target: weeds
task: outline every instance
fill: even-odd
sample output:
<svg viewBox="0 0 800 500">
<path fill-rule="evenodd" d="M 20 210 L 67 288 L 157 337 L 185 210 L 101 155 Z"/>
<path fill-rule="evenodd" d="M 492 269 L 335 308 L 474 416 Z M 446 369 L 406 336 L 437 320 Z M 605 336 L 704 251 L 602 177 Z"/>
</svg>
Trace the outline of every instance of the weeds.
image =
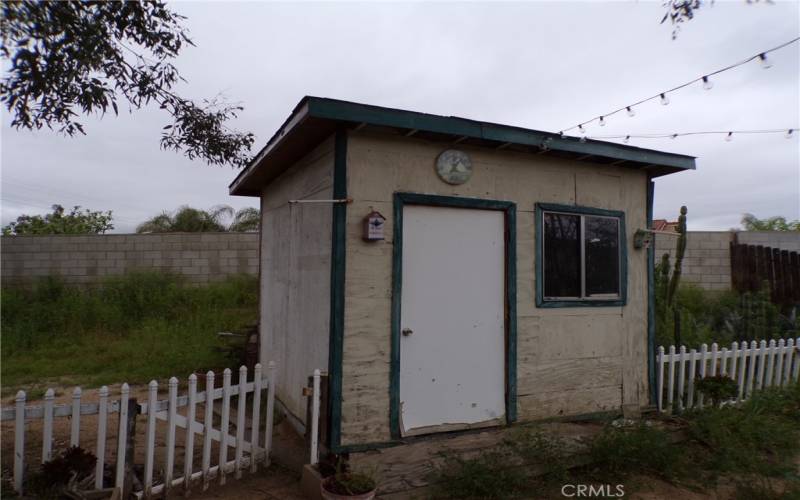
<svg viewBox="0 0 800 500">
<path fill-rule="evenodd" d="M 794 384 L 783 389 L 773 388 L 756 393 L 739 408 L 711 408 L 688 414 L 689 424 L 688 430 L 691 438 L 700 443 L 709 450 L 704 460 L 706 469 L 713 475 L 734 474 L 739 478 L 749 475 L 753 478 L 782 477 L 797 473 L 792 460 L 800 449 L 800 385 Z"/>
<path fill-rule="evenodd" d="M 549 485 L 564 483 L 569 477 L 570 455 L 566 443 L 555 437 L 546 435 L 540 429 L 522 429 L 514 434 L 505 443 L 526 463 L 539 465 L 541 473 L 541 481 Z"/>
<path fill-rule="evenodd" d="M 736 499 L 800 499 L 800 480 L 795 461 L 800 451 L 800 384 L 793 385 L 759 391 L 741 406 L 712 407 L 684 414 L 684 440 L 676 441 L 671 433 L 655 424 L 642 423 L 625 427 L 606 426 L 590 443 L 584 454 L 586 460 L 579 460 L 564 440 L 550 437 L 535 429 L 522 428 L 497 447 L 476 457 L 467 459 L 449 456 L 431 479 L 436 498 L 554 498 L 560 495 L 555 485 L 572 484 L 620 484 L 624 480 L 626 494 L 630 494 L 638 481 L 654 477 L 696 489 L 706 488 L 716 480 L 736 486 Z"/>
<path fill-rule="evenodd" d="M 247 276 L 237 276 L 203 286 L 191 286 L 175 275 L 147 272 L 109 278 L 100 287 L 87 289 L 68 287 L 56 278 L 46 278 L 31 290 L 6 288 L 2 290 L 2 377 L 6 387 L 38 381 L 43 378 L 68 378 L 69 383 L 99 385 L 127 381 L 131 383 L 178 374 L 223 367 L 230 362 L 223 351 L 224 343 L 215 335 L 218 331 L 238 329 L 257 319 L 257 279 Z"/>
<path fill-rule="evenodd" d="M 593 441 L 589 450 L 592 472 L 600 479 L 618 479 L 637 473 L 650 474 L 671 480 L 683 476 L 687 467 L 680 448 L 672 443 L 670 436 L 666 431 L 644 423 L 639 423 L 630 428 L 607 426 Z"/>
<path fill-rule="evenodd" d="M 453 455 L 444 455 L 444 462 L 434 473 L 434 483 L 433 498 L 476 499 L 503 499 L 520 497 L 528 481 L 524 470 L 514 463 L 516 457 L 507 445 L 503 445 L 472 458 L 466 459 Z"/>
</svg>

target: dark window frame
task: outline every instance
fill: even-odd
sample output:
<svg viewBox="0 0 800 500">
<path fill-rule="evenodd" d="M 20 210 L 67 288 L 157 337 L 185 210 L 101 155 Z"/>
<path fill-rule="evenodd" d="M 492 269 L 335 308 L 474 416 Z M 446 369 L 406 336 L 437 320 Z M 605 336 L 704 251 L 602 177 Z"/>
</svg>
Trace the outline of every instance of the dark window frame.
<svg viewBox="0 0 800 500">
<path fill-rule="evenodd" d="M 579 206 L 542 203 L 535 203 L 535 231 L 536 287 L 535 298 L 537 307 L 547 308 L 560 307 L 577 307 L 594 306 L 607 307 L 624 306 L 627 302 L 627 247 L 625 215 L 624 211 L 619 211 Z M 545 272 L 544 259 L 544 213 L 558 213 L 581 217 L 579 238 L 581 251 L 580 269 L 581 283 L 581 297 L 546 297 L 544 293 L 544 276 Z M 584 236 L 586 216 L 613 218 L 618 220 L 619 254 L 619 291 L 617 295 L 605 297 L 593 296 L 586 296 L 585 261 L 585 243 Z"/>
</svg>

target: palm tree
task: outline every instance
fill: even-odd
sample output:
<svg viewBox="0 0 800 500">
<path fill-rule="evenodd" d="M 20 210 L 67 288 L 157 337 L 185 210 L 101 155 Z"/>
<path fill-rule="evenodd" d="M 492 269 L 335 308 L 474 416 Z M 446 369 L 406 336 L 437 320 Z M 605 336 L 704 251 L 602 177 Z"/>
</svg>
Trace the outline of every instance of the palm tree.
<svg viewBox="0 0 800 500">
<path fill-rule="evenodd" d="M 259 230 L 261 217 L 259 209 L 252 207 L 246 207 L 241 209 L 234 214 L 233 220 L 229 226 L 227 231 L 234 232 L 253 232 Z"/>
<path fill-rule="evenodd" d="M 260 211 L 252 207 L 247 207 L 236 211 L 228 205 L 217 205 L 208 210 L 201 210 L 184 205 L 171 214 L 165 211 L 137 226 L 136 233 L 190 232 L 250 232 L 258 230 L 260 221 Z M 226 219 L 233 219 L 229 225 L 224 224 Z"/>
</svg>

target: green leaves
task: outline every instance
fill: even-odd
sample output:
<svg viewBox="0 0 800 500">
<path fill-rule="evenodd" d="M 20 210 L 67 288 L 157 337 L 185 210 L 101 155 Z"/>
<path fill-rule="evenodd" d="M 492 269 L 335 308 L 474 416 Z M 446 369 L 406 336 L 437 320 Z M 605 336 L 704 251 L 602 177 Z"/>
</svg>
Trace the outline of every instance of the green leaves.
<svg viewBox="0 0 800 500">
<path fill-rule="evenodd" d="M 20 1 L 2 3 L 0 54 L 10 62 L 10 68 L 0 84 L 0 99 L 12 117 L 11 126 L 20 129 L 55 129 L 66 135 L 85 134 L 83 126 L 77 119 L 79 114 L 106 113 L 109 108 L 118 115 L 118 99 L 123 99 L 137 109 L 154 102 L 171 114 L 173 119 L 169 133 L 162 133 L 161 148 L 182 151 L 191 159 L 201 159 L 210 164 L 240 167 L 248 163 L 254 135 L 229 129 L 226 124 L 243 109 L 238 105 L 227 105 L 218 98 L 198 104 L 174 94 L 171 89 L 182 78 L 171 62 L 186 44 L 193 45 L 181 23 L 185 18 L 171 11 L 160 1 L 98 2 L 63 1 L 59 2 Z"/>
<path fill-rule="evenodd" d="M 65 209 L 60 205 L 52 205 L 53 213 L 44 215 L 22 215 L 2 229 L 3 235 L 80 234 L 101 234 L 114 228 L 112 221 L 112 212 L 91 211 L 87 209 L 81 210 L 81 206 L 74 206 L 70 212 L 65 215 Z"/>
<path fill-rule="evenodd" d="M 172 214 L 165 211 L 139 225 L 136 230 L 139 233 L 188 232 L 243 232 L 258 231 L 260 222 L 260 211 L 252 207 L 247 207 L 236 211 L 228 205 L 217 205 L 208 210 L 197 209 L 184 205 Z M 232 222 L 227 226 L 224 221 L 228 218 L 232 218 Z"/>
<path fill-rule="evenodd" d="M 776 216 L 760 219 L 749 213 L 744 213 L 741 221 L 742 227 L 747 231 L 800 231 L 800 220 L 789 221 L 784 217 L 780 216 Z"/>
</svg>

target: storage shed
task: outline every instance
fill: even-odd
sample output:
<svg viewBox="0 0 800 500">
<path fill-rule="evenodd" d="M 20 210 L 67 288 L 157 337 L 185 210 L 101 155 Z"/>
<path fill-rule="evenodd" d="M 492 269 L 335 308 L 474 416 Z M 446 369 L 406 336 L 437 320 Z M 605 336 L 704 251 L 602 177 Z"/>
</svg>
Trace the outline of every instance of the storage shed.
<svg viewBox="0 0 800 500">
<path fill-rule="evenodd" d="M 306 422 L 307 402 L 302 390 L 315 367 L 327 372 L 325 443 L 333 452 L 352 452 L 399 444 L 416 436 L 511 424 L 522 421 L 623 409 L 635 412 L 649 402 L 653 385 L 653 252 L 642 243 L 652 220 L 653 178 L 696 167 L 693 157 L 522 128 L 307 96 L 230 187 L 230 194 L 260 197 L 262 218 L 260 253 L 261 359 L 278 361 L 277 397 L 290 418 L 301 427 Z"/>
</svg>

